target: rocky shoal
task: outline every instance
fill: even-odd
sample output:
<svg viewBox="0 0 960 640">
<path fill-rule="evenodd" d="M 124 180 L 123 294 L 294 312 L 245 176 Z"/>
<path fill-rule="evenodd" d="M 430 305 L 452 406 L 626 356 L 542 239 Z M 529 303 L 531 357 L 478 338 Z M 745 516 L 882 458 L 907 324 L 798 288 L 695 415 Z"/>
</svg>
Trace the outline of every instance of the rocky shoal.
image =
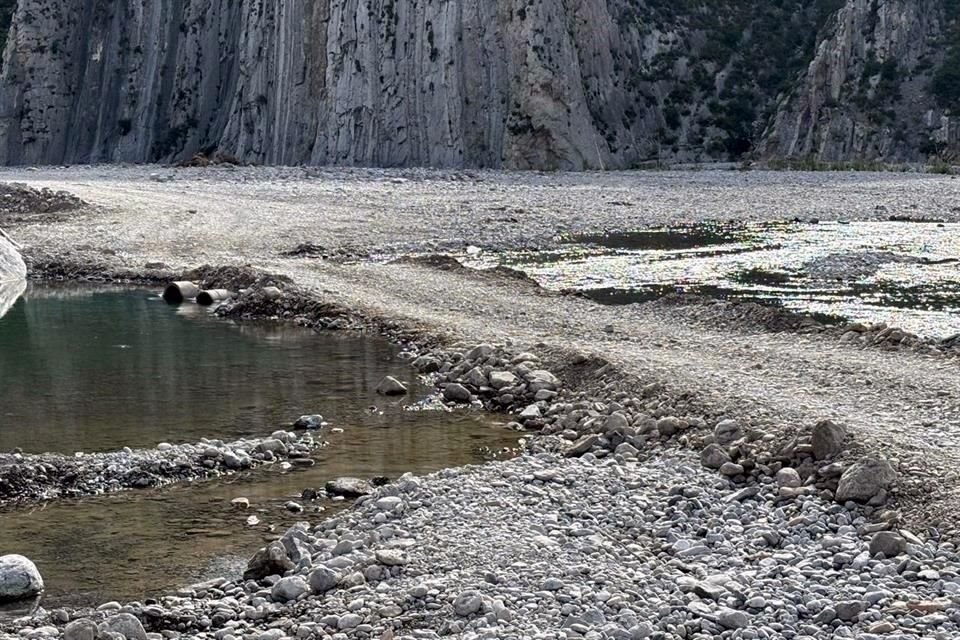
<svg viewBox="0 0 960 640">
<path fill-rule="evenodd" d="M 272 640 L 287 638 L 514 638 L 677 639 L 954 638 L 960 631 L 960 557 L 952 544 L 872 522 L 863 509 L 831 503 L 812 493 L 783 498 L 776 477 L 763 475 L 746 487 L 721 475 L 704 472 L 695 454 L 674 451 L 647 458 L 625 449 L 601 458 L 589 452 L 574 460 L 546 453 L 416 477 L 408 475 L 357 502 L 355 507 L 322 523 L 300 523 L 255 556 L 244 579 L 218 579 L 152 602 L 106 605 L 85 614 L 57 611 L 7 626 L 9 638 L 198 638 Z"/>
<path fill-rule="evenodd" d="M 178 444 L 161 443 L 154 449 L 133 450 L 128 447 L 118 451 L 98 453 L 77 453 L 73 455 L 8 453 L 0 455 L 0 505 L 14 505 L 100 494 L 118 490 L 157 487 L 180 481 L 210 478 L 254 468 L 269 463 L 297 465 L 311 465 L 315 462 L 309 457 L 310 451 L 324 443 L 312 435 L 277 430 L 270 437 L 242 439 L 230 442 L 207 438 L 198 443 Z"/>
</svg>

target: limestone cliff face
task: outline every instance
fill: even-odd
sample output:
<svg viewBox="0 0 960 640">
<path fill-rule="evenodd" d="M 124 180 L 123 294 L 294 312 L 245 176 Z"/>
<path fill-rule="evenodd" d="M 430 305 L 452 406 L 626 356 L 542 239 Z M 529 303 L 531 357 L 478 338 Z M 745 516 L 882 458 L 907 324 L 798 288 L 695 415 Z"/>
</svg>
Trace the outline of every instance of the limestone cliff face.
<svg viewBox="0 0 960 640">
<path fill-rule="evenodd" d="M 878 135 L 862 109 L 840 107 L 870 51 L 882 62 L 892 55 L 915 66 L 924 54 L 918 43 L 942 30 L 940 0 L 829 0 L 759 3 L 752 0 L 704 0 L 700 10 L 661 0 L 59 0 L 18 0 L 4 49 L 0 86 L 0 164 L 177 161 L 214 151 L 254 163 L 574 169 L 631 167 L 658 160 L 694 161 L 737 157 L 754 149 L 777 155 L 908 155 L 922 137 L 916 121 L 931 103 L 921 89 L 906 91 L 896 117 L 909 125 L 905 143 L 895 133 Z M 869 15 L 873 5 L 880 5 L 875 23 Z"/>
<path fill-rule="evenodd" d="M 110 162 L 182 159 L 200 151 L 216 150 L 250 162 L 572 168 L 597 167 L 609 153 L 590 119 L 573 26 L 557 0 L 526 9 L 523 0 L 464 2 L 448 0 L 117 0 L 20 0 L 6 46 L 0 92 L 0 163 Z"/>
<path fill-rule="evenodd" d="M 865 160 L 906 161 L 925 160 L 939 152 L 949 159 L 960 141 L 960 122 L 939 105 L 931 90 L 933 73 L 944 63 L 949 24 L 944 2 L 935 0 L 848 0 L 837 15 L 828 36 L 819 43 L 814 58 L 790 95 L 782 101 L 775 118 L 763 137 L 761 152 L 768 157 L 810 157 L 823 161 Z"/>
</svg>

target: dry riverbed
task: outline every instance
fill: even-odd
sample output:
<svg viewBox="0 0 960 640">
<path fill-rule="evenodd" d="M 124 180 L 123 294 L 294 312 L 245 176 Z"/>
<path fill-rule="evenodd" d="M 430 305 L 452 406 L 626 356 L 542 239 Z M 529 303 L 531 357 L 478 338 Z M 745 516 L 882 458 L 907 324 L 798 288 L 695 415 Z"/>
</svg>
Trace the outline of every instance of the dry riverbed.
<svg viewBox="0 0 960 640">
<path fill-rule="evenodd" d="M 238 317 L 272 315 L 320 328 L 372 327 L 407 343 L 413 365 L 433 378 L 447 401 L 481 401 L 490 409 L 509 411 L 531 432 L 530 455 L 512 461 L 400 480 L 334 520 L 310 523 L 287 534 L 270 564 L 243 580 L 232 578 L 156 602 L 107 607 L 91 617 L 132 638 L 146 630 L 188 637 L 349 637 L 710 638 L 955 637 L 960 629 L 956 457 L 960 428 L 960 370 L 952 343 L 889 341 L 877 330 L 862 339 L 749 305 L 692 301 L 608 307 L 574 296 L 554 295 L 506 270 L 480 274 L 443 259 L 388 259 L 415 252 L 554 248 L 565 234 L 625 230 L 672 221 L 885 218 L 896 213 L 960 221 L 960 182 L 947 177 L 900 174 L 689 173 L 549 175 L 413 171 L 92 167 L 0 172 L 0 179 L 69 192 L 89 203 L 77 209 L 0 213 L 0 223 L 23 244 L 32 267 L 48 276 L 165 279 L 205 264 L 229 268 L 191 273 L 211 285 L 251 289 L 221 311 Z M 23 637 L 56 637 L 79 612 L 56 612 L 9 625 L 9 633 Z M 860 462 L 869 483 L 842 479 L 865 453 L 882 454 L 888 461 Z M 276 299 L 257 288 L 268 280 L 285 291 Z"/>
</svg>

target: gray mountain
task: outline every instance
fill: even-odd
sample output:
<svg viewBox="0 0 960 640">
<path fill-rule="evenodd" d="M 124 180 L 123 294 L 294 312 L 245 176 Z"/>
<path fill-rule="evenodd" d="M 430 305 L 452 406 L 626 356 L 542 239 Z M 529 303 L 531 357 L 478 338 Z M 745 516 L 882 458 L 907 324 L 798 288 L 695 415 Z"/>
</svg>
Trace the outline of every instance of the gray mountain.
<svg viewBox="0 0 960 640">
<path fill-rule="evenodd" d="M 6 34 L 0 82 L 0 164 L 185 161 L 200 153 L 257 163 L 565 169 L 628 168 L 651 162 L 722 160 L 751 156 L 906 161 L 946 158 L 957 151 L 960 104 L 960 39 L 957 0 L 238 0 L 0 0 L 0 27 Z"/>
</svg>

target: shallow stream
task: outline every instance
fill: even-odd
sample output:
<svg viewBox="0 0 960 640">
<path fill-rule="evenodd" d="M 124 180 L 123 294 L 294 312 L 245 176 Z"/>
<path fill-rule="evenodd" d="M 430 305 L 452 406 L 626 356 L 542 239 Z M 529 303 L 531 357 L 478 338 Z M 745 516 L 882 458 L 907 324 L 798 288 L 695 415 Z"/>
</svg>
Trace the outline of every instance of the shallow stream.
<svg viewBox="0 0 960 640">
<path fill-rule="evenodd" d="M 578 292 L 604 304 L 627 304 L 651 300 L 672 292 L 699 293 L 716 297 L 756 301 L 831 318 L 859 321 L 882 321 L 925 336 L 944 338 L 960 332 L 960 224 L 931 221 L 878 221 L 850 222 L 791 221 L 778 223 L 709 223 L 595 235 L 569 236 L 560 251 L 466 256 L 463 262 L 479 268 L 504 265 L 522 270 L 550 290 Z"/>
<path fill-rule="evenodd" d="M 298 520 L 317 520 L 344 503 L 300 501 L 303 488 L 322 488 L 326 481 L 342 475 L 396 477 L 407 471 L 424 472 L 481 461 L 517 443 L 517 433 L 506 431 L 494 417 L 480 412 L 409 411 L 404 406 L 427 392 L 394 346 L 379 338 L 323 333 L 277 324 L 236 324 L 212 316 L 206 309 L 192 305 L 167 306 L 151 291 L 32 286 L 0 320 L 0 450 L 85 452 L 156 446 L 159 442 L 196 442 L 204 437 L 229 439 L 287 428 L 302 413 L 321 413 L 339 432 L 331 432 L 313 467 L 283 472 L 278 465 L 221 480 L 63 502 L 27 509 L 0 511 L 0 554 L 21 553 L 36 561 L 47 584 L 44 607 L 134 599 L 171 592 L 188 583 L 240 570 L 258 546 Z M 412 393 L 406 400 L 387 400 L 372 391 L 387 373 L 409 383 Z M 252 508 L 241 512 L 231 508 L 230 499 L 247 496 Z M 308 510 L 294 515 L 283 507 L 292 498 Z M 256 515 L 260 524 L 247 526 L 250 515 Z"/>
</svg>

